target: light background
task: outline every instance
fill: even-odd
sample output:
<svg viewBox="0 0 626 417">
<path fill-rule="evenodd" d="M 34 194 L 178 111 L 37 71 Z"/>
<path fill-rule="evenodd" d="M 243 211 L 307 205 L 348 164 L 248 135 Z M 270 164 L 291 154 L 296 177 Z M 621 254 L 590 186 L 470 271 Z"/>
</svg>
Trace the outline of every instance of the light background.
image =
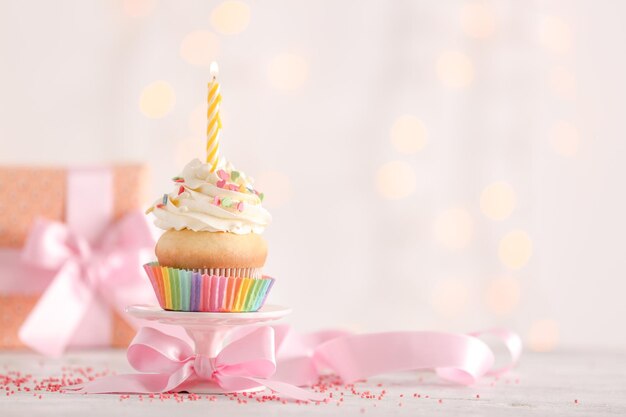
<svg viewBox="0 0 626 417">
<path fill-rule="evenodd" d="M 241 169 L 256 177 L 275 220 L 265 234 L 271 245 L 266 271 L 279 279 L 270 301 L 295 307 L 291 322 L 303 330 L 339 325 L 356 330 L 429 329 L 466 331 L 502 324 L 520 332 L 531 349 L 626 347 L 626 333 L 619 330 L 626 315 L 623 243 L 626 232 L 624 185 L 625 27 L 626 3 L 606 1 L 233 1 L 2 1 L 0 7 L 0 164 L 85 164 L 143 160 L 153 168 L 147 204 L 172 187 L 169 180 L 191 157 L 203 157 L 208 64 L 219 60 L 223 100 L 222 152 Z"/>
</svg>

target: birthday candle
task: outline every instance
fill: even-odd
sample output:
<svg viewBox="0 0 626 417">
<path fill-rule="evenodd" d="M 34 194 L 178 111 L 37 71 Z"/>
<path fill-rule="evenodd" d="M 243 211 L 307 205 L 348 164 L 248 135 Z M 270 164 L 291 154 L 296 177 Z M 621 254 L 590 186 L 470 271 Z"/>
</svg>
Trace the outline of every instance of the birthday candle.
<svg viewBox="0 0 626 417">
<path fill-rule="evenodd" d="M 220 111 L 219 113 L 221 99 L 220 86 L 216 79 L 218 72 L 218 67 L 216 62 L 213 62 L 210 67 L 210 71 L 212 78 L 208 85 L 208 107 L 207 116 L 208 120 L 207 131 L 207 145 L 206 150 L 207 154 L 207 158 L 206 162 L 211 166 L 211 172 L 214 172 L 217 166 L 219 155 L 219 136 L 222 125 L 221 126 Z"/>
</svg>

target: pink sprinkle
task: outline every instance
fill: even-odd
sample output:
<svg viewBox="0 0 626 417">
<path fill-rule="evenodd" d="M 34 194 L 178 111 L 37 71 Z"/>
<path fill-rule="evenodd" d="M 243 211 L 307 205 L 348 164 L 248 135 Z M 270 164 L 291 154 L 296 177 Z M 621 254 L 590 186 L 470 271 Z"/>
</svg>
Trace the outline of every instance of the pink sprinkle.
<svg viewBox="0 0 626 417">
<path fill-rule="evenodd" d="M 221 202 L 219 197 L 218 196 L 214 196 L 213 203 L 214 205 L 219 206 Z"/>
<path fill-rule="evenodd" d="M 579 402 L 578 399 L 575 399 L 574 402 L 576 404 L 580 403 Z"/>
<path fill-rule="evenodd" d="M 241 212 L 244 211 L 244 204 L 243 202 L 239 202 L 237 205 L 237 210 Z"/>
<path fill-rule="evenodd" d="M 185 190 L 185 187 L 184 186 L 180 186 L 180 187 L 178 191 L 178 195 L 182 194 Z"/>
<path fill-rule="evenodd" d="M 218 174 L 219 178 L 225 181 L 229 180 L 230 176 L 226 171 L 220 169 L 220 170 L 217 171 L 217 176 Z"/>
<path fill-rule="evenodd" d="M 479 399 L 480 397 L 480 395 L 478 394 L 476 394 L 476 398 Z"/>
<path fill-rule="evenodd" d="M 441 404 L 443 402 L 442 399 L 439 399 L 438 402 L 439 403 Z"/>
<path fill-rule="evenodd" d="M 222 179 L 216 182 L 216 186 L 219 188 L 224 188 L 224 187 L 226 183 L 226 181 Z"/>
<path fill-rule="evenodd" d="M 235 184 L 229 184 L 229 186 L 228 186 L 231 191 L 238 191 L 239 189 L 239 187 Z"/>
</svg>

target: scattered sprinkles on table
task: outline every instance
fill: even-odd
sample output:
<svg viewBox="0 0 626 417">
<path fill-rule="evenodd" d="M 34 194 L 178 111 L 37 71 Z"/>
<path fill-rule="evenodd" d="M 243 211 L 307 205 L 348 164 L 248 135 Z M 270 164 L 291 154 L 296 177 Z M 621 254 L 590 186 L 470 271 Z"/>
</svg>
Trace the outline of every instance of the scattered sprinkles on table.
<svg viewBox="0 0 626 417">
<path fill-rule="evenodd" d="M 148 394 L 123 394 L 118 396 L 118 401 L 132 401 L 136 403 L 149 402 L 174 402 L 179 403 L 199 401 L 215 402 L 220 401 L 231 401 L 239 405 L 257 404 L 264 403 L 288 405 L 293 404 L 308 406 L 333 405 L 340 406 L 345 403 L 346 398 L 362 400 L 364 406 L 376 407 L 379 402 L 394 402 L 400 407 L 409 404 L 409 401 L 435 401 L 439 404 L 445 404 L 441 398 L 436 399 L 416 392 L 411 395 L 412 399 L 408 398 L 410 393 L 400 394 L 400 398 L 405 402 L 399 402 L 391 396 L 382 383 L 376 384 L 377 389 L 361 387 L 367 380 L 361 380 L 354 383 L 344 384 L 337 375 L 324 375 L 310 388 L 315 392 L 325 394 L 325 398 L 320 402 L 310 401 L 292 400 L 280 397 L 268 389 L 264 391 L 247 393 L 236 393 L 221 395 L 212 395 L 176 392 Z M 86 382 L 107 375 L 115 374 L 108 369 L 97 371 L 92 367 L 70 366 L 61 367 L 57 375 L 35 377 L 31 374 L 10 370 L 5 366 L 4 370 L 0 371 L 0 392 L 4 391 L 6 396 L 28 393 L 39 399 L 64 392 L 63 387 Z M 368 408 L 360 407 L 360 413 L 366 412 Z M 579 399 L 574 399 L 573 404 L 580 404 Z M 481 398 L 476 393 L 472 398 Z"/>
</svg>

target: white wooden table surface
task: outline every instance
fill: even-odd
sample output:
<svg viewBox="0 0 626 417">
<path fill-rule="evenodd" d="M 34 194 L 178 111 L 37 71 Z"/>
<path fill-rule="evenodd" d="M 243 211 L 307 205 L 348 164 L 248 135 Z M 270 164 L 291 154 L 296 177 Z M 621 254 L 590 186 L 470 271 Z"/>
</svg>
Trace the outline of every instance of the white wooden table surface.
<svg viewBox="0 0 626 417">
<path fill-rule="evenodd" d="M 517 369 L 497 379 L 488 376 L 472 387 L 459 387 L 444 383 L 431 373 L 417 372 L 387 375 L 356 384 L 355 389 L 360 392 L 368 390 L 377 395 L 383 390 L 387 392 L 382 400 L 359 398 L 343 387 L 334 393 L 333 400 L 323 405 L 273 402 L 257 403 L 253 401 L 243 404 L 221 395 L 212 401 L 204 396 L 194 402 L 186 398 L 181 402 L 134 396 L 122 398 L 118 395 L 86 395 L 15 391 L 0 393 L 0 416 L 105 416 L 122 415 L 178 417 L 184 415 L 217 416 L 346 415 L 502 416 L 509 415 L 566 416 L 626 416 L 626 352 L 583 353 L 569 352 L 542 354 L 525 352 Z M 72 353 L 60 361 L 50 360 L 28 353 L 0 352 L 0 375 L 6 375 L 11 371 L 32 374 L 35 379 L 61 375 L 63 367 L 93 367 L 95 372 L 108 368 L 119 372 L 129 371 L 123 352 L 110 350 Z"/>
</svg>

